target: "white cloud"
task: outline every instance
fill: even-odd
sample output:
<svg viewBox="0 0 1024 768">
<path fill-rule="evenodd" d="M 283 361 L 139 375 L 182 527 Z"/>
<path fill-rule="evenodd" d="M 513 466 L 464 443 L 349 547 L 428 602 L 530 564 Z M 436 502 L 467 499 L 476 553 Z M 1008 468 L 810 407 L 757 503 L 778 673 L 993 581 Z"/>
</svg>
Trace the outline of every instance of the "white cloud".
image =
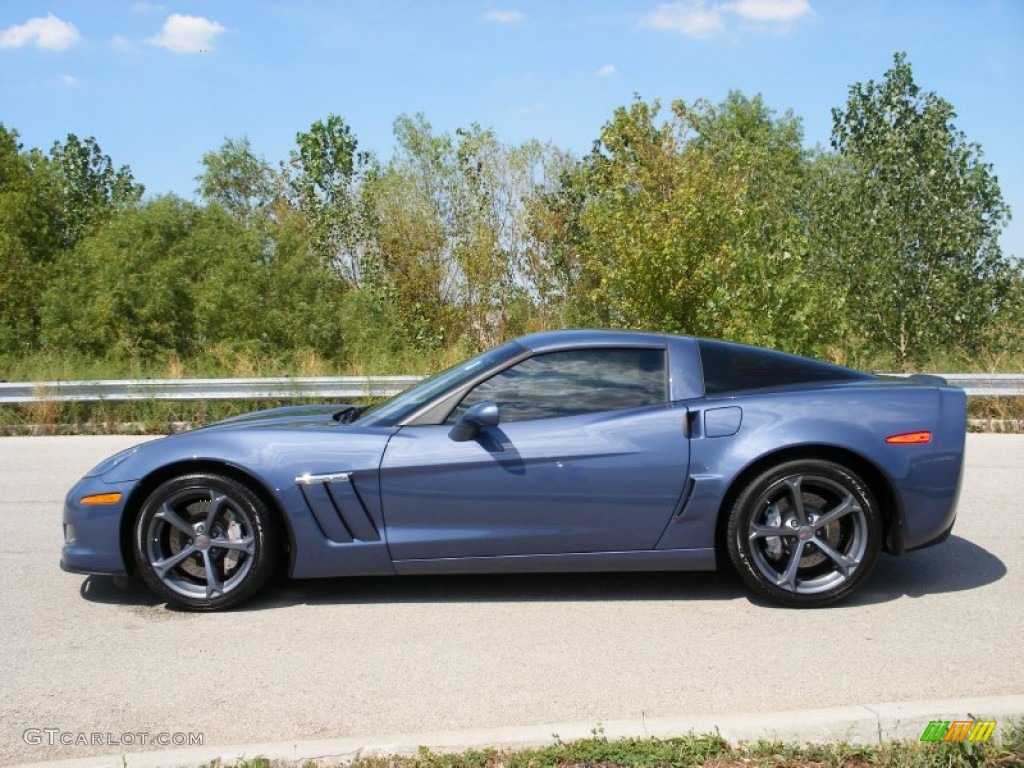
<svg viewBox="0 0 1024 768">
<path fill-rule="evenodd" d="M 119 34 L 113 36 L 111 39 L 111 45 L 116 49 L 122 51 L 130 51 L 134 49 L 133 44 L 125 37 Z"/>
<path fill-rule="evenodd" d="M 643 18 L 644 25 L 668 31 L 681 33 L 693 38 L 708 37 L 725 30 L 721 6 L 714 5 L 709 8 L 704 0 L 680 0 L 677 2 L 662 4 Z"/>
<path fill-rule="evenodd" d="M 175 53 L 199 53 L 204 50 L 211 50 L 216 37 L 227 30 L 221 24 L 203 17 L 176 14 L 172 14 L 166 20 L 159 34 L 147 39 L 148 43 L 165 48 Z"/>
<path fill-rule="evenodd" d="M 737 0 L 722 6 L 748 20 L 762 22 L 790 22 L 811 13 L 810 0 Z"/>
<path fill-rule="evenodd" d="M 644 17 L 642 21 L 644 26 L 680 33 L 693 38 L 709 37 L 725 32 L 727 28 L 727 15 L 734 15 L 745 21 L 776 26 L 785 25 L 811 13 L 810 0 L 732 0 L 728 2 L 708 2 L 704 0 L 679 0 L 660 5 Z"/>
<path fill-rule="evenodd" d="M 80 39 L 80 34 L 74 25 L 59 18 L 51 13 L 44 17 L 35 17 L 20 25 L 14 25 L 0 31 L 0 48 L 16 48 L 31 44 L 39 48 L 54 50 L 68 49 Z"/>
<path fill-rule="evenodd" d="M 493 11 L 486 13 L 482 18 L 486 21 L 490 21 L 502 24 L 513 24 L 521 22 L 525 20 L 525 16 L 518 11 L 511 10 L 509 11 Z"/>
<path fill-rule="evenodd" d="M 608 64 L 603 66 L 597 70 L 596 74 L 601 77 L 609 77 L 617 73 L 617 69 L 613 64 Z"/>
<path fill-rule="evenodd" d="M 79 82 L 77 78 L 72 75 L 68 74 L 62 74 L 60 77 L 61 84 L 64 86 L 69 88 L 77 86 Z"/>
</svg>

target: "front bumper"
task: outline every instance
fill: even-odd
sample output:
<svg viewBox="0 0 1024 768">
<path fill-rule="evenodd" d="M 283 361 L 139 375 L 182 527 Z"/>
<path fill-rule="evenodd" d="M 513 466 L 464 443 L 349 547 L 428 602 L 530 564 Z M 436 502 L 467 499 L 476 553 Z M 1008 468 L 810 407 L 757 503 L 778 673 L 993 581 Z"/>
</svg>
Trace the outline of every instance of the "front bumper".
<svg viewBox="0 0 1024 768">
<path fill-rule="evenodd" d="M 60 563 L 61 569 L 67 572 L 82 574 L 111 575 L 125 574 L 127 570 L 121 546 L 121 523 L 125 505 L 135 482 L 107 483 L 95 477 L 82 479 L 69 492 L 65 500 L 63 519 L 64 541 Z M 121 499 L 117 504 L 83 505 L 80 500 L 87 495 L 121 492 Z"/>
</svg>

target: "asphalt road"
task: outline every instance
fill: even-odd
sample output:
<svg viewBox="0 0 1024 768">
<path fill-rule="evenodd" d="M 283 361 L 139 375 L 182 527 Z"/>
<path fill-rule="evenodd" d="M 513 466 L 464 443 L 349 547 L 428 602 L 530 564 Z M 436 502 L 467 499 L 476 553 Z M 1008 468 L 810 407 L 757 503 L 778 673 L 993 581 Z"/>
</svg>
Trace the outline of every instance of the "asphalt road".
<svg viewBox="0 0 1024 768">
<path fill-rule="evenodd" d="M 959 519 L 952 538 L 940 546 L 894 559 L 885 555 L 863 592 L 840 607 L 815 611 L 781 610 L 752 603 L 732 574 L 641 574 L 361 579 L 277 583 L 261 598 L 234 613 L 199 615 L 168 610 L 137 583 L 118 589 L 109 580 L 64 574 L 58 569 L 62 496 L 93 463 L 139 438 L 109 437 L 0 438 L 0 765 L 119 752 L 109 745 L 25 744 L 26 728 L 119 737 L 125 733 L 203 733 L 205 745 L 345 737 L 563 722 L 592 722 L 747 712 L 765 712 L 899 701 L 1024 693 L 1024 517 L 1024 436 L 971 435 Z"/>
</svg>

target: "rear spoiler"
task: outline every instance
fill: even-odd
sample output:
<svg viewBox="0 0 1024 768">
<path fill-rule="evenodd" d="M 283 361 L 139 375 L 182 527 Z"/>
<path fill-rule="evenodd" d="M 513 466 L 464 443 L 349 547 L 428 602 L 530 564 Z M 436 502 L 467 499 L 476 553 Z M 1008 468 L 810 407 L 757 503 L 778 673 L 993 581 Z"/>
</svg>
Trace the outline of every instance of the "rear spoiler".
<svg viewBox="0 0 1024 768">
<path fill-rule="evenodd" d="M 910 380 L 926 385 L 946 387 L 948 383 L 946 379 L 940 376 L 932 374 L 927 374 L 915 373 L 908 376 Z"/>
<path fill-rule="evenodd" d="M 903 373 L 873 373 L 877 378 L 892 381 L 899 381 L 912 382 L 919 385 L 938 387 L 946 387 L 950 386 L 945 378 L 939 375 L 918 373 L 909 374 Z"/>
</svg>

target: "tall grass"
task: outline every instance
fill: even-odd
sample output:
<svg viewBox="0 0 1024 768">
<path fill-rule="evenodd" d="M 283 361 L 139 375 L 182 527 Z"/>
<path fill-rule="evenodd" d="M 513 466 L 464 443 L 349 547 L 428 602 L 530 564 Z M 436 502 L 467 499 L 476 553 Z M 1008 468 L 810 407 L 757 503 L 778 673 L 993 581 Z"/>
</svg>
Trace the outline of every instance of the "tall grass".
<svg viewBox="0 0 1024 768">
<path fill-rule="evenodd" d="M 310 349 L 299 349 L 285 356 L 263 356 L 222 348 L 211 349 L 196 357 L 184 359 L 174 356 L 151 360 L 134 357 L 94 358 L 69 353 L 39 353 L 22 357 L 0 356 L 0 381 L 26 381 L 31 382 L 116 379 L 193 378 L 239 378 L 285 376 L 300 377 L 354 375 L 423 374 L 447 368 L 468 356 L 465 349 L 455 347 L 423 353 L 412 350 L 363 356 L 357 363 L 327 358 Z"/>
</svg>

